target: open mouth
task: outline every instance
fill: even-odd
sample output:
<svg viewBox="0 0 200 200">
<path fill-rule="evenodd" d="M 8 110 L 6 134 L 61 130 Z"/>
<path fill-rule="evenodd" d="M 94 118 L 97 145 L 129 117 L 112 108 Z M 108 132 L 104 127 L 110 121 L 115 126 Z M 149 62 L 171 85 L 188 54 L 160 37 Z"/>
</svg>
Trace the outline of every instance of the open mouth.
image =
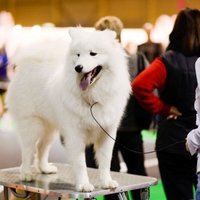
<svg viewBox="0 0 200 200">
<path fill-rule="evenodd" d="M 81 91 L 82 90 L 86 90 L 88 86 L 92 84 L 94 81 L 97 75 L 98 75 L 102 68 L 103 67 L 99 65 L 91 71 L 87 73 L 85 73 L 81 79 L 80 84 Z"/>
</svg>

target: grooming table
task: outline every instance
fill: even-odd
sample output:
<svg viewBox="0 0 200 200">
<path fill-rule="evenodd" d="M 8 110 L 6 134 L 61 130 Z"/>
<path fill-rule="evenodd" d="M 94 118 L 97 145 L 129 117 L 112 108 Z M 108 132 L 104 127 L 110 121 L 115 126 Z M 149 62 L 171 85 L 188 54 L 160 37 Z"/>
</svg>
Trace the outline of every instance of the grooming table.
<svg viewBox="0 0 200 200">
<path fill-rule="evenodd" d="M 110 194 L 117 193 L 119 200 L 127 200 L 126 196 L 128 191 L 132 190 L 141 189 L 141 194 L 142 200 L 149 200 L 150 193 L 149 192 L 149 187 L 154 185 L 157 183 L 157 179 L 150 177 L 134 175 L 123 173 L 115 172 L 111 172 L 112 178 L 120 183 L 118 188 L 112 189 L 102 189 L 98 187 L 99 180 L 98 175 L 97 169 L 88 168 L 88 172 L 91 183 L 95 185 L 95 190 L 91 192 L 76 192 L 74 185 L 75 185 L 72 173 L 72 170 L 70 166 L 66 164 L 53 164 L 57 166 L 58 170 L 57 174 L 39 174 L 33 168 L 33 172 L 36 180 L 32 182 L 24 182 L 20 181 L 20 167 L 4 169 L 0 170 L 0 183 L 4 188 L 4 200 L 9 200 L 9 192 L 12 192 L 14 196 L 23 199 L 28 198 L 29 195 L 35 193 L 40 194 L 38 200 L 42 194 L 47 197 L 60 200 L 63 199 L 76 199 L 81 198 L 89 200 L 95 200 L 97 196 L 102 195 L 106 195 Z M 15 189 L 24 190 L 25 194 L 22 195 L 15 193 Z"/>
</svg>

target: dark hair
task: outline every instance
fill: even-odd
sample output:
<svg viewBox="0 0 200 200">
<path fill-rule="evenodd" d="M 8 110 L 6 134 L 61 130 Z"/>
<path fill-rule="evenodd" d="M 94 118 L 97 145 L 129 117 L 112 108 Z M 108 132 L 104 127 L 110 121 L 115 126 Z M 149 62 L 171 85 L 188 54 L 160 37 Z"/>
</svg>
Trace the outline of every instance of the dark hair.
<svg viewBox="0 0 200 200">
<path fill-rule="evenodd" d="M 167 48 L 167 50 L 172 50 L 177 51 L 182 53 L 186 56 L 200 56 L 200 11 L 197 9 L 193 9 L 187 8 L 181 11 L 180 11 L 176 18 L 174 26 L 172 31 L 169 36 L 169 44 Z"/>
</svg>

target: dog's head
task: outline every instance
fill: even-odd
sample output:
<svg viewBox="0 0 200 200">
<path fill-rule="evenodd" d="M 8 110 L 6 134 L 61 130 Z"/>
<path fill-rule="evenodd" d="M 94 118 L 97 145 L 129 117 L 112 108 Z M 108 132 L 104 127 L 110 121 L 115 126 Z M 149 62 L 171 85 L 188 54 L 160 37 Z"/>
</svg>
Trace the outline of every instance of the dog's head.
<svg viewBox="0 0 200 200">
<path fill-rule="evenodd" d="M 86 90 L 99 79 L 101 78 L 102 72 L 108 68 L 109 56 L 116 44 L 116 33 L 108 30 L 104 31 L 87 31 L 82 28 L 73 28 L 69 30 L 69 34 L 72 40 L 70 47 L 70 54 L 72 57 L 72 61 L 74 70 L 77 74 L 77 78 L 79 82 L 80 90 Z"/>
</svg>

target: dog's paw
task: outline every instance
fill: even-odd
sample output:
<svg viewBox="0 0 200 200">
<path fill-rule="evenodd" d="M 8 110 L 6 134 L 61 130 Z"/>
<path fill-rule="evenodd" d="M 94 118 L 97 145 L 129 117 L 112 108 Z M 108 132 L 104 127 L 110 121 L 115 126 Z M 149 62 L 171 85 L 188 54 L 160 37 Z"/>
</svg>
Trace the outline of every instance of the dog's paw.
<svg viewBox="0 0 200 200">
<path fill-rule="evenodd" d="M 57 167 L 51 164 L 47 164 L 49 165 L 41 166 L 41 168 L 40 168 L 42 173 L 47 174 L 53 174 L 57 173 L 58 169 L 57 171 Z"/>
<path fill-rule="evenodd" d="M 94 186 L 93 185 L 89 183 L 84 183 L 86 184 L 80 184 L 76 186 L 77 191 L 82 192 L 90 192 L 94 190 Z"/>
<path fill-rule="evenodd" d="M 34 180 L 34 178 L 32 174 L 33 173 L 21 173 L 21 180 L 23 181 L 30 182 Z"/>
<path fill-rule="evenodd" d="M 104 189 L 110 189 L 117 188 L 119 185 L 117 181 L 113 180 L 108 180 L 110 181 L 103 181 L 101 187 Z"/>
</svg>

